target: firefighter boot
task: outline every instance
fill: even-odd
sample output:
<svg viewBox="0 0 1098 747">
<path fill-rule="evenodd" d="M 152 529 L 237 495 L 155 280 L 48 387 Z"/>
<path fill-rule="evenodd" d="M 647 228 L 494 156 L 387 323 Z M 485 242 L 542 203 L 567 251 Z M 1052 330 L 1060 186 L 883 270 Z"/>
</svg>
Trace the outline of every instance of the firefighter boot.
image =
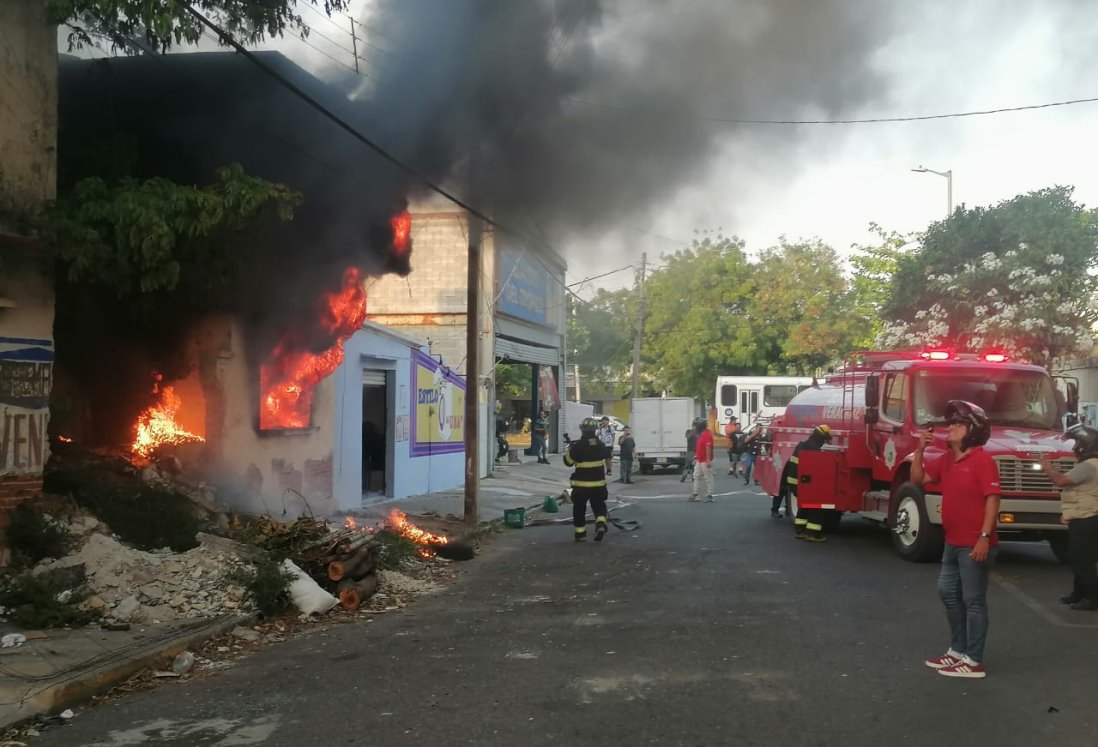
<svg viewBox="0 0 1098 747">
<path fill-rule="evenodd" d="M 808 523 L 806 519 L 800 518 L 799 517 L 794 520 L 795 530 L 794 538 L 799 539 L 806 539 L 808 535 L 807 526 Z"/>
<path fill-rule="evenodd" d="M 806 532 L 803 539 L 810 542 L 824 542 L 826 539 L 823 534 L 823 528 L 821 524 L 812 521 L 808 521 L 805 526 Z"/>
<path fill-rule="evenodd" d="M 595 542 L 601 542 L 607 532 L 607 518 L 604 516 L 596 517 Z"/>
<path fill-rule="evenodd" d="M 574 542 L 579 543 L 585 542 L 586 538 L 586 528 L 574 528 Z"/>
</svg>

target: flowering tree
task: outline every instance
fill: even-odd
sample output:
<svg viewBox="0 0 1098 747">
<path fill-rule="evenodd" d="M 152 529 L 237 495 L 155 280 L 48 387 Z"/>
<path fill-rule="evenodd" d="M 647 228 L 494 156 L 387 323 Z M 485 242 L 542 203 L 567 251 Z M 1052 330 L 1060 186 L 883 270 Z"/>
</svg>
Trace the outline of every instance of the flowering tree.
<svg viewBox="0 0 1098 747">
<path fill-rule="evenodd" d="M 933 224 L 923 237 L 920 248 L 901 257 L 881 311 L 886 322 L 877 341 L 883 347 L 942 345 L 964 352 L 996 348 L 1014 357 L 1049 367 L 1054 360 L 1091 349 L 1091 330 L 1098 317 L 1094 291 L 1098 290 L 1098 216 L 1072 200 L 1072 187 L 1054 187 L 1018 196 L 990 208 L 959 208 L 947 220 Z"/>
</svg>

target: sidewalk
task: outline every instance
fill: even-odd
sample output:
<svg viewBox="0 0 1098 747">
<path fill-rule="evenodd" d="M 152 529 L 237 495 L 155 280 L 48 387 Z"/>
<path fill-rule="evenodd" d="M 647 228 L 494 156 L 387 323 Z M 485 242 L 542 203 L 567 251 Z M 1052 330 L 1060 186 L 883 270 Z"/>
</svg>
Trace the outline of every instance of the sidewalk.
<svg viewBox="0 0 1098 747">
<path fill-rule="evenodd" d="M 125 680 L 137 672 L 152 666 L 240 625 L 249 626 L 255 618 L 248 616 L 224 616 L 215 618 L 136 626 L 129 631 L 110 632 L 95 628 L 55 629 L 40 631 L 22 631 L 10 625 L 1 626 L 3 633 L 19 632 L 26 635 L 27 641 L 18 647 L 0 649 L 0 730 L 38 715 L 55 715 L 64 709 L 77 705 Z"/>
<path fill-rule="evenodd" d="M 538 464 L 534 457 L 521 456 L 518 463 L 496 464 L 492 476 L 480 479 L 478 495 L 478 522 L 502 519 L 505 510 L 522 507 L 528 511 L 540 509 L 546 496 L 558 497 L 568 487 L 572 469 L 564 466 L 561 455 L 554 454 L 549 457 L 550 464 Z M 450 490 L 423 495 L 391 500 L 369 505 L 361 512 L 366 515 L 383 514 L 394 507 L 410 514 L 436 513 L 441 516 L 451 515 L 461 518 L 464 514 L 464 488 L 459 486 Z M 618 491 L 627 486 L 611 481 L 609 488 L 611 500 Z M 616 479 L 618 464 L 615 460 L 613 473 Z"/>
</svg>

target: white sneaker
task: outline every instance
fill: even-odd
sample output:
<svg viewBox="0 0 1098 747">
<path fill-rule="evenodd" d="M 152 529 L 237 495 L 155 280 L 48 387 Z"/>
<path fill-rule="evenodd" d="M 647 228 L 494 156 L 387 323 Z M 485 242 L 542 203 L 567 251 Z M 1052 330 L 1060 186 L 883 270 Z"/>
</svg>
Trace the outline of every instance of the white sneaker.
<svg viewBox="0 0 1098 747">
<path fill-rule="evenodd" d="M 714 497 L 711 495 L 705 499 L 705 502 L 711 503 L 714 502 Z"/>
</svg>

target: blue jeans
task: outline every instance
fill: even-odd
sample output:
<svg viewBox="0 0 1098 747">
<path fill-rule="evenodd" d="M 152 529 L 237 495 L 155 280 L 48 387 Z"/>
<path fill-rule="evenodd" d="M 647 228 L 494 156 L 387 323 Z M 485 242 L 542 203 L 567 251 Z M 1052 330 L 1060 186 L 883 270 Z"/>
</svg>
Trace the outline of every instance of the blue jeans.
<svg viewBox="0 0 1098 747">
<path fill-rule="evenodd" d="M 744 472 L 745 484 L 750 483 L 755 458 L 755 454 L 745 454 L 741 456 L 741 462 L 744 466 Z"/>
<path fill-rule="evenodd" d="M 997 553 L 997 548 L 991 548 L 987 560 L 979 564 L 968 555 L 973 549 L 945 544 L 938 583 L 938 593 L 945 607 L 951 635 L 951 650 L 964 654 L 974 661 L 982 663 L 989 624 L 989 619 L 986 598 L 991 566 Z"/>
</svg>

